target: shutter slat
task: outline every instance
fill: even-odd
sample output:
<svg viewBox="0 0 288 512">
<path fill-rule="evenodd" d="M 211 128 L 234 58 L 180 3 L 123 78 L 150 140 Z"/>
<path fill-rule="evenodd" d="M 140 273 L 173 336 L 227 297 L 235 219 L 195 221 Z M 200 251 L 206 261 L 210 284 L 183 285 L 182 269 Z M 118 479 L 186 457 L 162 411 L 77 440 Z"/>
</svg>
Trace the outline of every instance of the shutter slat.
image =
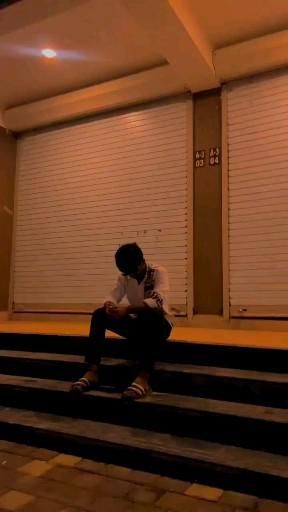
<svg viewBox="0 0 288 512">
<path fill-rule="evenodd" d="M 231 314 L 238 314 L 241 307 L 243 316 L 252 316 L 257 309 L 257 316 L 261 315 L 261 307 L 264 316 L 269 316 L 269 307 L 272 316 L 276 314 L 279 306 L 279 314 L 283 314 L 283 306 L 288 306 L 288 190 L 288 73 L 286 71 L 272 75 L 248 80 L 227 87 L 228 107 L 228 149 L 229 171 L 229 269 Z"/>
<path fill-rule="evenodd" d="M 130 111 L 87 120 L 25 136 L 19 142 L 18 180 L 19 184 L 17 210 L 14 282 L 14 302 L 25 309 L 25 304 L 55 305 L 61 309 L 61 304 L 76 304 L 101 303 L 117 277 L 114 261 L 115 250 L 123 243 L 135 241 L 141 245 L 148 261 L 159 263 L 167 267 L 171 283 L 170 303 L 183 307 L 187 300 L 187 140 L 187 99 L 170 103 L 140 108 Z"/>
</svg>

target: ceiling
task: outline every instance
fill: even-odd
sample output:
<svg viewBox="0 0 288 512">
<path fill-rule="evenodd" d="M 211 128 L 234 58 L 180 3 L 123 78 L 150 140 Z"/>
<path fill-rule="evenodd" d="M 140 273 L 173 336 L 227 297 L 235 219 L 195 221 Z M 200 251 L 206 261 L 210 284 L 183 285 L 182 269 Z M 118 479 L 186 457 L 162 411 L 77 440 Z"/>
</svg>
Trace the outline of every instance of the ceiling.
<svg viewBox="0 0 288 512">
<path fill-rule="evenodd" d="M 183 80 L 183 84 L 193 91 L 193 77 L 203 76 L 194 89 L 199 90 L 219 85 L 221 81 L 213 64 L 213 52 L 219 48 L 283 30 L 288 27 L 288 0 L 242 0 L 238 2 L 230 0 L 106 0 L 23 0 L 0 12 L 0 60 L 1 70 L 0 93 L 0 110 L 40 100 L 133 74 L 169 63 L 176 74 Z M 41 55 L 41 49 L 51 47 L 59 53 L 56 60 L 46 60 Z"/>
<path fill-rule="evenodd" d="M 7 34 L 0 39 L 0 51 L 1 73 L 7 79 L 0 82 L 0 101 L 5 108 L 37 100 L 130 74 L 134 72 L 153 67 L 166 61 L 163 57 L 151 48 L 136 24 L 121 7 L 119 0 L 94 0 L 92 1 L 78 2 L 79 7 L 61 13 Z M 45 60 L 41 55 L 41 48 L 55 48 L 59 53 L 59 59 Z"/>
<path fill-rule="evenodd" d="M 223 47 L 278 31 L 287 29 L 288 25 L 288 0 L 219 0 L 215 1 L 207 0 L 190 0 L 191 7 L 214 49 Z"/>
</svg>

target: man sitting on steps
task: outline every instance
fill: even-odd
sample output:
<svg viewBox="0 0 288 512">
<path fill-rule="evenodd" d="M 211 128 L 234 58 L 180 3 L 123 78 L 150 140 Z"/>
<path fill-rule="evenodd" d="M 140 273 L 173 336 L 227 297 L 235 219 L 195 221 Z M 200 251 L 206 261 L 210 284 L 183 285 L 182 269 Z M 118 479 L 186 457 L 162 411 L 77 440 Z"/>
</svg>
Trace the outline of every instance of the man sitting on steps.
<svg viewBox="0 0 288 512">
<path fill-rule="evenodd" d="M 167 294 L 169 287 L 167 271 L 162 267 L 146 263 L 141 249 L 135 242 L 121 246 L 117 251 L 115 257 L 117 267 L 121 273 L 116 286 L 102 308 L 96 310 L 92 315 L 89 338 L 89 346 L 86 357 L 89 367 L 85 375 L 72 385 L 72 392 L 82 393 L 98 385 L 99 381 L 99 371 L 106 329 L 127 338 L 129 343 L 130 355 L 139 361 L 139 372 L 137 377 L 134 381 L 124 392 L 122 396 L 128 400 L 137 400 L 145 397 L 151 389 L 151 376 L 154 366 L 154 362 L 161 346 L 170 336 L 172 325 L 168 317 L 169 313 L 168 308 Z M 118 305 L 126 295 L 129 305 Z"/>
</svg>

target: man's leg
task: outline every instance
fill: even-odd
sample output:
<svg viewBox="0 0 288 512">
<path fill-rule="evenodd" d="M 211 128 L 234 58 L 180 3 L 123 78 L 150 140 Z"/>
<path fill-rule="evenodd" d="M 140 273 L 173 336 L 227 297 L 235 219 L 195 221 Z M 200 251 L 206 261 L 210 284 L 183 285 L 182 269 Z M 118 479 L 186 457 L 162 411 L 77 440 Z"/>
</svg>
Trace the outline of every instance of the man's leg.
<svg viewBox="0 0 288 512">
<path fill-rule="evenodd" d="M 83 377 L 72 385 L 72 391 L 82 393 L 97 385 L 99 381 L 99 369 L 104 347 L 106 330 L 109 329 L 111 331 L 124 337 L 128 337 L 130 319 L 129 317 L 117 320 L 107 313 L 104 307 L 98 309 L 92 314 L 89 337 L 88 347 L 85 360 L 88 365 L 88 368 Z"/>
<path fill-rule="evenodd" d="M 130 327 L 129 335 L 129 339 L 132 352 L 139 362 L 138 376 L 133 383 L 124 393 L 124 398 L 133 399 L 141 398 L 146 395 L 150 388 L 151 378 L 154 367 L 154 363 L 158 356 L 161 347 L 171 334 L 172 327 L 170 323 L 165 317 L 161 311 L 151 308 L 139 314 Z"/>
</svg>

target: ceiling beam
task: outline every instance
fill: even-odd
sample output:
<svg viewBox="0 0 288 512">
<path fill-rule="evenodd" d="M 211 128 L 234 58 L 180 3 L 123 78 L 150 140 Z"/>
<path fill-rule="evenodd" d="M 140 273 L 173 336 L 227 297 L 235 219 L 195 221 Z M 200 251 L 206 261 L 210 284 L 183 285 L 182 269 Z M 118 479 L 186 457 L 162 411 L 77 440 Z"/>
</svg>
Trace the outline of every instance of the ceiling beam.
<svg viewBox="0 0 288 512">
<path fill-rule="evenodd" d="M 213 62 L 213 54 L 212 49 L 199 27 L 189 4 L 189 0 L 121 0 L 123 5 L 138 24 L 147 34 L 147 39 L 156 51 L 162 54 L 172 67 L 176 75 L 182 80 L 184 85 L 192 92 L 213 88 L 219 85 L 215 72 Z"/>
<path fill-rule="evenodd" d="M 171 96 L 186 92 L 183 84 L 171 69 L 170 65 L 166 64 L 153 69 L 101 84 L 33 103 L 8 109 L 4 113 L 4 121 L 8 129 L 14 132 L 21 132 L 94 114 L 113 110 Z"/>
<path fill-rule="evenodd" d="M 271 34 L 220 49 L 215 52 L 214 57 L 214 63 L 217 75 L 222 82 L 246 77 L 280 68 L 287 67 L 288 63 L 288 29 L 277 33 Z"/>
</svg>

